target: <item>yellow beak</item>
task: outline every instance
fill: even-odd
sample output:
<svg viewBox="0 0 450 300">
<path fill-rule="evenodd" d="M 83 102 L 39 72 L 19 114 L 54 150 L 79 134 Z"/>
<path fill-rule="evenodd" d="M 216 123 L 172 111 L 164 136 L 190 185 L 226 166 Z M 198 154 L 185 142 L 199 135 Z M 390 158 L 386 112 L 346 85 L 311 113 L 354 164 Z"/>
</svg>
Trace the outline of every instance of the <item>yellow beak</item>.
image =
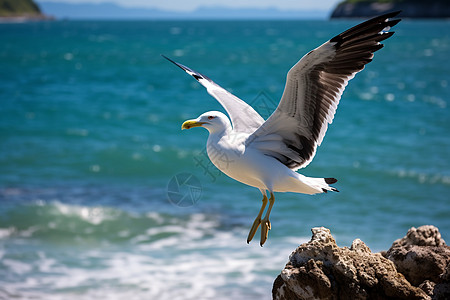
<svg viewBox="0 0 450 300">
<path fill-rule="evenodd" d="M 195 127 L 200 127 L 205 123 L 203 122 L 199 122 L 195 120 L 188 120 L 184 122 L 181 127 L 182 130 L 187 129 L 189 129 Z"/>
</svg>

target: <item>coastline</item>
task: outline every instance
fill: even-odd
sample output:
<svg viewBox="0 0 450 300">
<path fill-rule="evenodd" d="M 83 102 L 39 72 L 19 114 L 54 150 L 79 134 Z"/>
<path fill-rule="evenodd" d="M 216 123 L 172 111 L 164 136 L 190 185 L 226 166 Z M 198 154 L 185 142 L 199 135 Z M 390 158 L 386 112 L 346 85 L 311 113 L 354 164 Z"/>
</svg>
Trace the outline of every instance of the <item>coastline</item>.
<svg viewBox="0 0 450 300">
<path fill-rule="evenodd" d="M 401 11 L 399 17 L 403 18 L 426 19 L 443 19 L 450 18 L 450 6 L 442 1 L 431 1 L 420 2 L 416 1 L 404 2 L 394 2 L 396 1 L 388 2 L 366 1 L 357 2 L 345 1 L 338 4 L 333 11 L 330 17 L 331 19 L 344 18 L 367 18 L 371 17 L 392 11 Z"/>
<path fill-rule="evenodd" d="M 0 23 L 24 23 L 29 22 L 48 21 L 53 21 L 57 19 L 55 17 L 42 14 L 27 14 L 25 15 L 1 16 L 0 19 Z"/>
</svg>

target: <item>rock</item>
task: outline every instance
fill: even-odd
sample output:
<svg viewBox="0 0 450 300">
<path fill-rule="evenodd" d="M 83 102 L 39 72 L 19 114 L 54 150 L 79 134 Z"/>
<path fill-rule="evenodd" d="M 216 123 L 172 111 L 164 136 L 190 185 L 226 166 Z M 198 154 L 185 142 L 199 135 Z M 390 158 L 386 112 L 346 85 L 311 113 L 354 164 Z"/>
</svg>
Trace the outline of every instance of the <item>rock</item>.
<svg viewBox="0 0 450 300">
<path fill-rule="evenodd" d="M 434 286 L 433 293 L 431 294 L 435 300 L 441 300 L 450 299 L 450 263 L 447 263 L 446 269 L 443 274 L 441 274 L 439 283 L 438 283 Z"/>
<path fill-rule="evenodd" d="M 450 299 L 450 278 L 449 274 L 450 254 L 450 247 L 446 245 L 439 232 L 438 228 L 430 225 L 426 225 L 418 228 L 411 227 L 406 236 L 394 242 L 389 250 L 386 252 L 385 257 L 394 262 L 398 272 L 402 273 L 410 283 L 423 289 L 427 294 L 435 299 Z"/>
<path fill-rule="evenodd" d="M 402 238 L 397 240 L 393 243 L 392 247 L 413 245 L 422 246 L 444 246 L 446 245 L 445 241 L 441 237 L 441 235 L 438 228 L 432 225 L 425 225 L 418 228 L 413 227 L 409 229 L 406 236 Z"/>
<path fill-rule="evenodd" d="M 369 0 L 347 0 L 338 4 L 331 14 L 331 18 L 364 18 L 373 17 L 388 12 L 401 10 L 400 18 L 450 18 L 450 7 L 448 4 L 448 0 L 429 0 L 425 1 L 421 0 L 387 0 L 383 1 Z"/>
<path fill-rule="evenodd" d="M 282 272 L 275 280 L 272 292 L 273 299 L 287 300 L 302 299 L 431 299 L 424 291 L 417 287 L 412 286 L 397 270 L 393 262 L 378 253 L 374 253 L 359 239 L 355 240 L 350 247 L 339 248 L 328 228 L 321 227 L 312 229 L 313 236 L 310 242 L 300 245 L 290 256 L 289 261 Z"/>
</svg>

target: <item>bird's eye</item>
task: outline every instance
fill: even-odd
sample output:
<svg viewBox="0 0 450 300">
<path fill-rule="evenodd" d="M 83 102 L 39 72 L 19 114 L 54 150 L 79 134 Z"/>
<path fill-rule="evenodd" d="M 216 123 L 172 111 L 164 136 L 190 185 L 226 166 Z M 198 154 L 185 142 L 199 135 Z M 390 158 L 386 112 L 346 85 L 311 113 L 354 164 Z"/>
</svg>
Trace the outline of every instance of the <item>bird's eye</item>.
<svg viewBox="0 0 450 300">
<path fill-rule="evenodd" d="M 208 119 L 211 120 L 215 118 L 214 116 L 208 116 Z"/>
</svg>

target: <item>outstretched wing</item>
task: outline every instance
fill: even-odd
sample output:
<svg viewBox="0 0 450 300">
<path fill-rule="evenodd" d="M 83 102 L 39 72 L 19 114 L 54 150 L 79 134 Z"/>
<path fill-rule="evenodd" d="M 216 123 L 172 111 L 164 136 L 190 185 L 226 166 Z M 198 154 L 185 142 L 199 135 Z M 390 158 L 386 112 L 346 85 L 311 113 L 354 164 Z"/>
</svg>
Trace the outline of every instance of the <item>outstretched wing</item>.
<svg viewBox="0 0 450 300">
<path fill-rule="evenodd" d="M 207 89 L 208 93 L 214 97 L 224 108 L 230 117 L 234 131 L 240 133 L 244 133 L 251 134 L 264 123 L 264 119 L 249 105 L 245 102 L 227 91 L 215 83 L 207 77 L 185 66 L 174 61 L 163 55 L 162 56 L 182 69 L 194 78 Z"/>
<path fill-rule="evenodd" d="M 328 125 L 332 123 L 339 100 L 349 80 L 353 78 L 357 72 L 363 70 L 365 65 L 371 61 L 375 52 L 383 47 L 380 42 L 392 36 L 394 32 L 387 32 L 390 28 L 398 23 L 401 19 L 389 20 L 400 12 L 392 12 L 374 18 L 360 24 L 334 37 L 319 47 L 305 55 L 288 73 L 285 89 L 278 107 L 265 123 L 252 134 L 246 141 L 246 146 L 255 147 L 267 155 L 273 156 L 290 168 L 294 170 L 307 166 L 312 160 L 326 132 Z"/>
</svg>

